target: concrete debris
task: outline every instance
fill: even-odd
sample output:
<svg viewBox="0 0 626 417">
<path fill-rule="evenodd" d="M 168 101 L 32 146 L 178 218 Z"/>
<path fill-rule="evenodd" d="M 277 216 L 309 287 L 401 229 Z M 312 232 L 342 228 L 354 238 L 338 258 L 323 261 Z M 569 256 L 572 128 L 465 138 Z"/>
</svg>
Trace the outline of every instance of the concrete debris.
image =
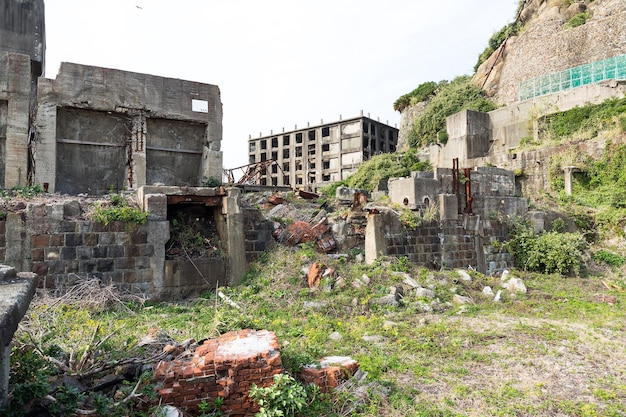
<svg viewBox="0 0 626 417">
<path fill-rule="evenodd" d="M 460 294 L 455 294 L 452 299 L 452 303 L 462 305 L 467 304 L 473 304 L 473 301 L 469 297 L 458 295 Z"/>
<path fill-rule="evenodd" d="M 487 286 L 483 288 L 482 293 L 485 297 L 493 297 L 494 295 L 492 288 L 489 286 Z"/>
<path fill-rule="evenodd" d="M 472 280 L 471 276 L 465 270 L 459 269 L 456 271 L 457 273 L 463 281 L 467 282 L 471 282 Z"/>
<path fill-rule="evenodd" d="M 419 298 L 432 299 L 435 297 L 435 292 L 432 290 L 419 287 L 421 288 L 416 288 L 414 291 L 415 296 Z"/>
<path fill-rule="evenodd" d="M 506 289 L 513 294 L 517 293 L 521 293 L 523 294 L 527 293 L 527 289 L 524 283 L 521 279 L 512 277 L 514 278 L 511 278 L 507 281 L 502 283 L 502 287 Z"/>
<path fill-rule="evenodd" d="M 272 194 L 268 199 L 269 203 L 273 204 L 273 205 L 277 206 L 284 203 L 284 199 L 281 192 L 277 192 L 279 193 Z"/>
</svg>

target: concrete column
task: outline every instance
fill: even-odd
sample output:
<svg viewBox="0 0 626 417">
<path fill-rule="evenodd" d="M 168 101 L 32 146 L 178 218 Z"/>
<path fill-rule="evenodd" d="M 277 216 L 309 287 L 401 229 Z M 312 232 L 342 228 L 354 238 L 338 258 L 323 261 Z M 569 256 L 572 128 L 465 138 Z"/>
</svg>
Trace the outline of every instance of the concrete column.
<svg viewBox="0 0 626 417">
<path fill-rule="evenodd" d="M 126 177 L 128 188 L 135 190 L 142 186 L 146 185 L 146 154 L 147 126 L 145 114 L 143 112 L 133 117 L 132 121 L 131 142 L 131 150 L 132 154 L 130 170 Z"/>
<path fill-rule="evenodd" d="M 8 211 L 6 221 L 6 232 L 5 236 L 6 242 L 6 250 L 4 263 L 12 266 L 21 271 L 30 271 L 31 264 L 30 243 L 26 241 L 26 226 L 21 213 L 16 213 Z"/>
<path fill-rule="evenodd" d="M 153 246 L 153 254 L 150 258 L 150 264 L 153 274 L 153 284 L 154 294 L 157 299 L 160 299 L 164 288 L 165 251 L 165 245 L 170 238 L 169 221 L 147 221 L 147 242 Z"/>
<path fill-rule="evenodd" d="M 383 230 L 383 217 L 379 214 L 368 214 L 365 237 L 365 262 L 369 265 L 373 263 L 379 256 L 387 254 Z"/>
<path fill-rule="evenodd" d="M 439 194 L 439 214 L 441 220 L 458 220 L 458 201 L 456 195 L 452 194 Z"/>
<path fill-rule="evenodd" d="M 38 136 L 34 155 L 35 159 L 35 170 L 34 183 L 42 185 L 48 183 L 48 191 L 52 193 L 55 192 L 56 184 L 56 170 L 57 166 L 56 153 L 57 144 L 56 137 L 57 119 L 56 121 L 57 105 L 39 101 L 40 103 L 37 112 L 37 128 Z M 40 85 L 40 91 L 48 89 L 46 80 L 41 80 Z"/>
<path fill-rule="evenodd" d="M 236 285 L 240 284 L 242 279 L 245 274 L 247 265 L 246 263 L 245 248 L 244 223 L 244 216 L 240 209 L 239 199 L 241 190 L 237 188 L 229 188 L 227 196 L 223 198 L 222 213 L 225 218 L 225 235 L 229 269 L 229 274 L 228 281 L 229 285 Z"/>
<path fill-rule="evenodd" d="M 565 176 L 565 192 L 568 196 L 572 194 L 572 176 L 573 172 L 578 172 L 580 171 L 578 167 L 574 166 L 566 166 L 562 168 L 564 172 Z"/>
</svg>

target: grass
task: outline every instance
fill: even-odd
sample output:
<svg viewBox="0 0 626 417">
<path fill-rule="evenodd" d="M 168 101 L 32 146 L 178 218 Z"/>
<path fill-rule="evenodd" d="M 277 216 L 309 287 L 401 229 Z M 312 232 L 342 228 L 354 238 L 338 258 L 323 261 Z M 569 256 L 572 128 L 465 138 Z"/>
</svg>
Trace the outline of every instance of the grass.
<svg viewBox="0 0 626 417">
<path fill-rule="evenodd" d="M 614 416 L 626 413 L 626 339 L 624 289 L 604 285 L 610 277 L 565 278 L 560 276 L 512 272 L 524 280 L 529 290 L 526 295 L 505 296 L 499 304 L 483 298 L 480 292 L 485 284 L 499 288 L 499 277 L 486 277 L 474 272 L 472 282 L 459 281 L 454 271 L 431 271 L 411 265 L 402 259 L 389 258 L 368 266 L 343 260 L 334 260 L 304 248 L 278 248 L 255 263 L 241 286 L 221 289 L 242 308 L 237 310 L 221 302 L 213 293 L 182 303 L 131 303 L 122 308 L 87 308 L 77 304 L 51 304 L 42 300 L 35 302 L 16 336 L 16 346 L 37 345 L 38 350 L 49 353 L 74 352 L 79 359 L 90 339 L 107 340 L 99 346 L 99 358 L 103 361 L 141 354 L 137 342 L 153 328 L 160 329 L 176 340 L 213 338 L 224 332 L 246 328 L 267 329 L 277 334 L 285 366 L 292 374 L 302 365 L 326 355 L 351 355 L 368 374 L 368 401 L 350 414 L 358 416 L 467 416 L 567 415 Z M 402 277 L 391 272 L 395 269 L 406 271 L 424 287 L 432 287 L 440 299 L 432 313 L 418 313 L 413 304 L 418 301 L 406 290 L 403 306 L 397 307 L 370 305 L 369 300 L 387 294 L 391 285 L 401 284 Z M 342 288 L 309 290 L 299 269 L 315 260 L 334 268 L 347 284 Z M 475 301 L 472 306 L 460 306 L 449 303 L 453 289 Z M 351 287 L 351 282 L 364 274 L 370 278 L 370 284 L 360 288 Z M 596 293 L 616 296 L 616 305 L 599 302 Z M 622 272 L 618 268 L 608 271 L 617 282 Z M 329 335 L 339 332 L 341 340 L 330 340 Z M 336 412 L 342 402 L 336 400 Z"/>
</svg>

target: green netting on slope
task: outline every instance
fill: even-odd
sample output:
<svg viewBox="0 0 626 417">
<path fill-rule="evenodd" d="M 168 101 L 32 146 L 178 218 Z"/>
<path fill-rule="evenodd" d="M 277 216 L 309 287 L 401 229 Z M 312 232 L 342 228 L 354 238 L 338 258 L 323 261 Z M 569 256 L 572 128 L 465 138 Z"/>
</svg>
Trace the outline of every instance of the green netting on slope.
<svg viewBox="0 0 626 417">
<path fill-rule="evenodd" d="M 521 101 L 544 95 L 599 82 L 604 80 L 615 79 L 626 79 L 626 55 L 621 55 L 572 68 L 562 71 L 541 76 L 521 82 L 519 85 L 519 101 Z"/>
</svg>

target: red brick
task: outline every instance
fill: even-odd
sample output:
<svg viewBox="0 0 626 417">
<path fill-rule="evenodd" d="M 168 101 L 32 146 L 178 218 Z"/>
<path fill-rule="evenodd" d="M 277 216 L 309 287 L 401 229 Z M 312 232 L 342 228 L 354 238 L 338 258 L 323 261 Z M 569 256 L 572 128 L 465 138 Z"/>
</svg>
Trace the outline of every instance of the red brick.
<svg viewBox="0 0 626 417">
<path fill-rule="evenodd" d="M 32 248 L 36 248 L 49 247 L 50 237 L 49 235 L 33 235 L 31 241 L 31 246 Z"/>
</svg>

